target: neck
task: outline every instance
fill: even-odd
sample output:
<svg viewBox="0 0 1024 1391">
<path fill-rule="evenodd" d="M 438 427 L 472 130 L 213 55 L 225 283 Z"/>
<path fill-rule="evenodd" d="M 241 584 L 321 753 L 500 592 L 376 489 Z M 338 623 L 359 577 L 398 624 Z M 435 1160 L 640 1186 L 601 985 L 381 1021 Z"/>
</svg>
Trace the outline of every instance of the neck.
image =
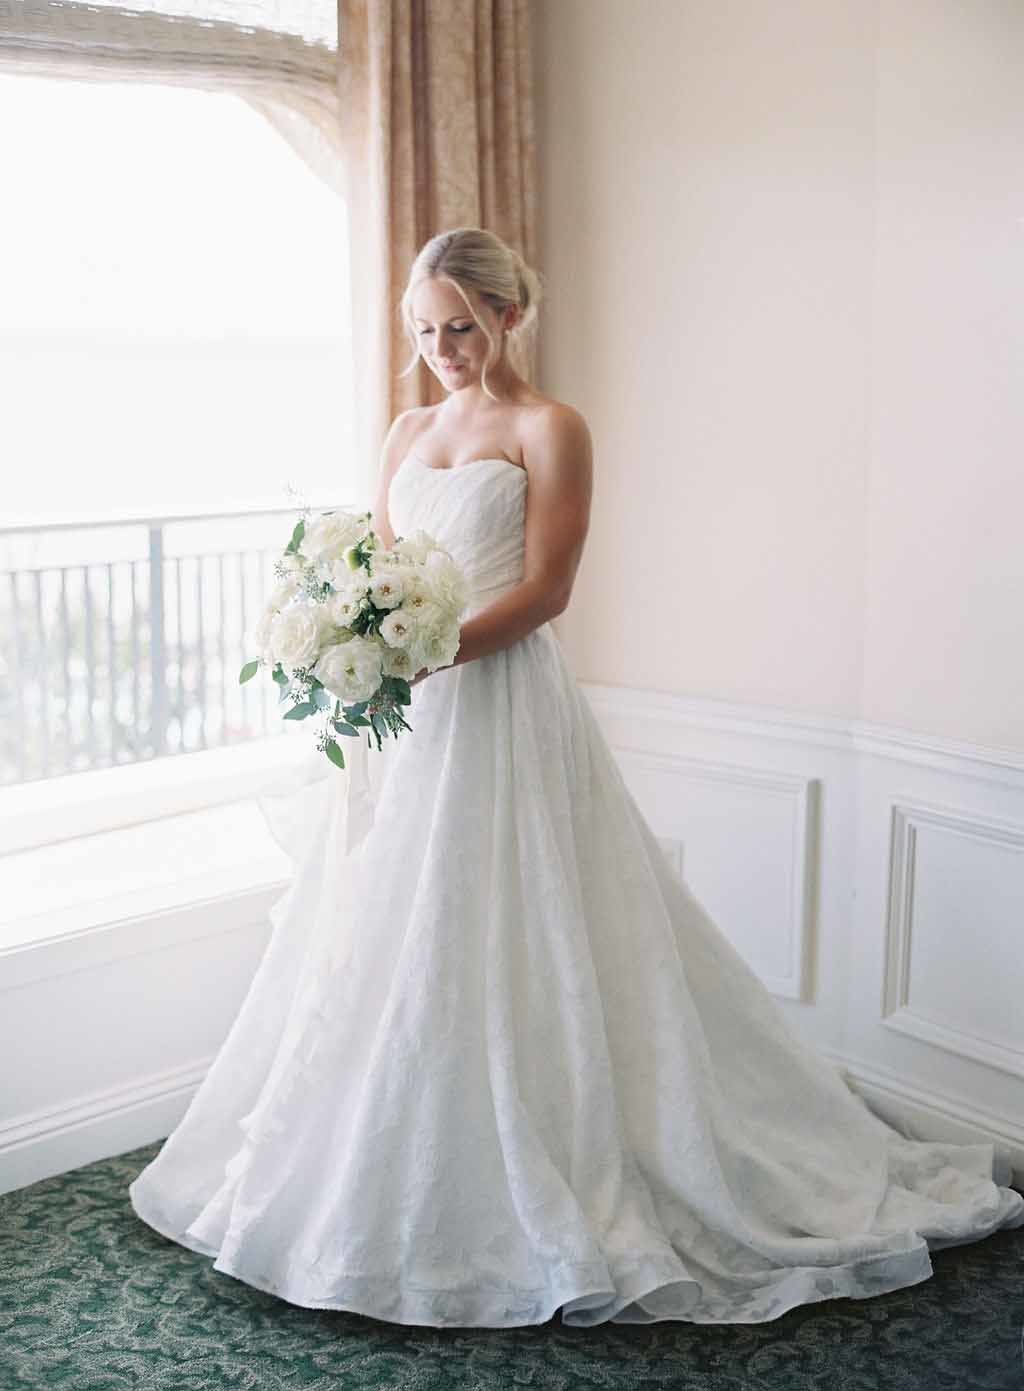
<svg viewBox="0 0 1024 1391">
<path fill-rule="evenodd" d="M 479 381 L 474 382 L 457 391 L 450 392 L 446 404 L 448 411 L 458 417 L 477 413 L 481 410 L 518 399 L 526 384 L 512 368 L 505 358 L 487 370 L 487 382 L 490 389 L 500 399 L 496 402 L 488 395 Z"/>
</svg>

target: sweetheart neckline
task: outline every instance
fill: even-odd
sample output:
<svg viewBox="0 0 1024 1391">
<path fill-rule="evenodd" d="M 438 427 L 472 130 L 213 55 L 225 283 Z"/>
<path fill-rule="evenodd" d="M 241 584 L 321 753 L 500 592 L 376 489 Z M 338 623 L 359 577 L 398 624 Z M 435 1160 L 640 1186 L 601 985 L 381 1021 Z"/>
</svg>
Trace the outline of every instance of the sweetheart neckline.
<svg viewBox="0 0 1024 1391">
<path fill-rule="evenodd" d="M 525 476 L 527 471 L 520 466 L 501 456 L 483 457 L 468 461 L 464 464 L 442 468 L 427 464 L 415 454 L 410 453 L 399 467 L 403 467 L 406 462 L 413 461 L 419 464 L 421 468 L 434 473 L 453 473 L 462 469 L 470 467 L 476 464 L 494 462 L 503 463 L 514 469 Z"/>
</svg>

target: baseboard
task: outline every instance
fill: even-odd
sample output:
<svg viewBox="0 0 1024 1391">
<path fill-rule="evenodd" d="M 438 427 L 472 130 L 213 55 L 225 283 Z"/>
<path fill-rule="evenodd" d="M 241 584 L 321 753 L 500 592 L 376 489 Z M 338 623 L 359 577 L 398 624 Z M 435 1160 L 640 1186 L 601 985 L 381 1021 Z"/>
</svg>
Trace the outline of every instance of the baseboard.
<svg viewBox="0 0 1024 1391">
<path fill-rule="evenodd" d="M 209 1059 L 153 1076 L 129 1087 L 95 1094 L 72 1106 L 36 1113 L 0 1128 L 0 1194 L 163 1139 L 180 1121 L 213 1060 Z M 838 1067 L 878 1115 L 912 1138 L 967 1143 L 997 1142 L 1009 1152 L 1017 1188 L 1024 1182 L 1024 1128 L 977 1110 L 962 1101 L 928 1092 L 877 1067 L 826 1048 L 817 1049 Z"/>
<path fill-rule="evenodd" d="M 979 1110 L 960 1100 L 936 1093 L 907 1082 L 891 1072 L 827 1048 L 819 1048 L 844 1074 L 855 1091 L 862 1096 L 875 1112 L 910 1138 L 965 1143 L 996 1142 L 1008 1152 L 1013 1170 L 1013 1186 L 1020 1188 L 1024 1182 L 1024 1127 Z"/>
<path fill-rule="evenodd" d="M 167 1136 L 179 1122 L 213 1060 L 209 1059 L 158 1074 L 130 1086 L 91 1095 L 72 1105 L 33 1113 L 0 1127 L 0 1195 L 108 1157 L 118 1155 Z"/>
</svg>

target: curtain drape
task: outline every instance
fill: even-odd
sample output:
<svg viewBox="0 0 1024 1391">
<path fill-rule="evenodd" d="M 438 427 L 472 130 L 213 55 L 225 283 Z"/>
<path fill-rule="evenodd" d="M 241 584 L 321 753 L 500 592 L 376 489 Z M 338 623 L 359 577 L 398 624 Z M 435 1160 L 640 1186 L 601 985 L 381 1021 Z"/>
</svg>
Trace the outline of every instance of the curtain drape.
<svg viewBox="0 0 1024 1391">
<path fill-rule="evenodd" d="M 425 240 L 441 230 L 467 225 L 488 227 L 514 246 L 532 264 L 536 263 L 536 152 L 529 0 L 338 0 L 339 86 L 349 238 L 357 420 L 355 482 L 370 506 L 376 489 L 380 447 L 392 418 L 404 408 L 443 399 L 444 391 L 421 362 L 407 378 L 397 378 L 412 353 L 397 308 L 413 259 Z M 530 378 L 534 372 L 533 351 L 520 369 Z"/>
</svg>

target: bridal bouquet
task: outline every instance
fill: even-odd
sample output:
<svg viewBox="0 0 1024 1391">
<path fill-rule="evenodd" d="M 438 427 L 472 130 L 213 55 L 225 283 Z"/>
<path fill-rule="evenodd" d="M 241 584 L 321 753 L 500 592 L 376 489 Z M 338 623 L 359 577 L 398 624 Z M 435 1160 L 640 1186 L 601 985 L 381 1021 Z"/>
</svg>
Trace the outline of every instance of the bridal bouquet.
<svg viewBox="0 0 1024 1391">
<path fill-rule="evenodd" d="M 261 654 L 241 667 L 239 683 L 249 681 L 263 665 L 280 688 L 280 701 L 293 701 L 284 719 L 322 718 L 316 745 L 340 769 L 346 764 L 335 734 L 358 738 L 363 727 L 373 734 L 380 750 L 383 737 L 409 728 L 401 709 L 411 701 L 410 678 L 424 667 L 430 672 L 453 661 L 460 643 L 460 617 L 468 597 L 464 576 L 447 551 L 422 529 L 384 549 L 370 526 L 372 512 L 327 511 L 311 521 L 307 508 L 273 570 L 278 581 L 251 635 Z"/>
</svg>

